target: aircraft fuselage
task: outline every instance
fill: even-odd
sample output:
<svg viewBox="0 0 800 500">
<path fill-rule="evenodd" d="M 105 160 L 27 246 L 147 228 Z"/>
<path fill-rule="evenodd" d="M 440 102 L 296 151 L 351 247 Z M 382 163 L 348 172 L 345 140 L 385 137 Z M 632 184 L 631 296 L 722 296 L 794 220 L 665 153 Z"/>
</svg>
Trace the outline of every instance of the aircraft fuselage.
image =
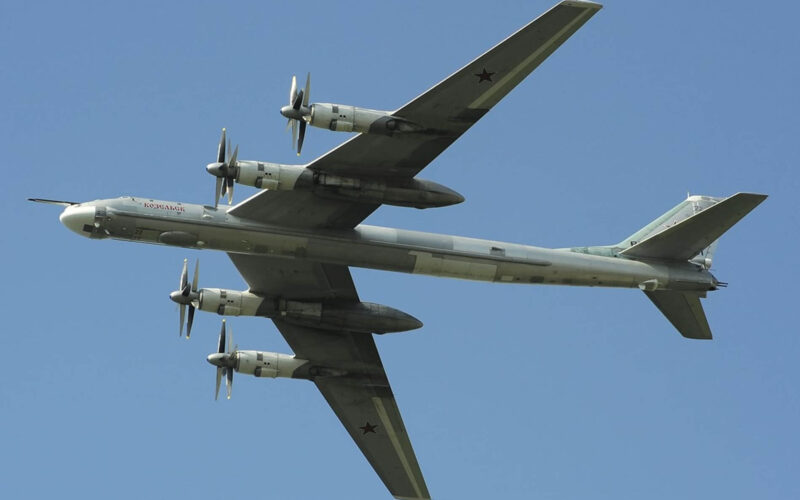
<svg viewBox="0 0 800 500">
<path fill-rule="evenodd" d="M 86 202 L 66 208 L 60 218 L 63 224 L 78 234 L 93 238 L 110 238 L 131 241 L 292 259 L 298 258 L 357 267 L 491 282 L 637 288 L 644 283 L 657 283 L 663 289 L 704 291 L 715 289 L 717 282 L 710 272 L 689 263 L 648 262 L 610 255 L 600 255 L 564 249 L 551 249 L 494 241 L 366 225 L 362 224 L 353 229 L 298 229 L 265 224 L 227 214 L 229 208 L 129 197 Z"/>
</svg>

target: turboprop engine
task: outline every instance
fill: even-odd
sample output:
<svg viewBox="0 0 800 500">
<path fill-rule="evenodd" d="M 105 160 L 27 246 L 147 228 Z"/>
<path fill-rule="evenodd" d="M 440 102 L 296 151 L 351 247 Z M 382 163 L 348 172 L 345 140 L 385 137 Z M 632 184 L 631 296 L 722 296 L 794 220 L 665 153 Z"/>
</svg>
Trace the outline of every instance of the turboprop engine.
<svg viewBox="0 0 800 500">
<path fill-rule="evenodd" d="M 307 124 L 320 128 L 324 128 L 334 131 L 353 132 L 391 135 L 397 132 L 412 132 L 422 130 L 419 126 L 400 117 L 394 116 L 391 112 L 338 104 L 324 103 L 314 103 L 309 105 L 310 85 L 310 73 L 308 73 L 305 88 L 298 91 L 296 75 L 292 77 L 288 105 L 282 107 L 280 111 L 282 115 L 288 119 L 287 126 L 292 128 L 292 143 L 299 157 L 302 148 Z M 299 125 L 299 140 L 298 137 L 298 123 Z"/>
<path fill-rule="evenodd" d="M 216 313 L 225 316 L 255 316 L 265 298 L 245 291 L 239 291 L 215 288 L 205 288 L 200 290 L 197 303 L 200 310 Z"/>
<path fill-rule="evenodd" d="M 217 161 L 207 165 L 206 170 L 216 177 L 215 202 L 214 207 L 218 207 L 219 197 L 227 195 L 229 205 L 232 201 L 234 182 L 262 189 L 277 190 L 302 190 L 311 191 L 320 197 L 346 200 L 364 203 L 374 203 L 417 208 L 421 209 L 446 206 L 464 202 L 464 196 L 438 183 L 421 179 L 407 179 L 391 180 L 351 177 L 333 174 L 311 169 L 306 166 L 244 160 L 238 160 L 238 145 L 230 155 L 230 145 L 223 127 L 218 149 Z M 182 234 L 170 234 L 169 237 L 186 237 Z"/>
<path fill-rule="evenodd" d="M 287 378 L 310 379 L 320 376 L 339 376 L 346 375 L 346 371 L 320 366 L 312 366 L 307 360 L 299 359 L 293 355 L 265 351 L 245 350 L 239 350 L 237 344 L 232 350 L 233 338 L 232 331 L 228 331 L 226 340 L 226 322 L 224 318 L 218 340 L 218 351 L 207 356 L 207 361 L 217 367 L 215 401 L 218 397 L 221 380 L 224 374 L 226 379 L 227 399 L 231 397 L 233 378 L 233 373 L 237 372 L 261 378 Z"/>
<path fill-rule="evenodd" d="M 418 130 L 417 126 L 401 118 L 394 116 L 389 112 L 346 105 L 326 103 L 315 103 L 308 107 L 310 111 L 306 119 L 310 125 L 335 131 L 367 133 L 374 133 L 386 135 L 390 135 L 396 132 L 412 132 Z"/>
<path fill-rule="evenodd" d="M 232 332 L 230 332 L 230 340 L 226 342 L 226 323 L 224 318 L 219 336 L 217 352 L 209 355 L 206 360 L 217 368 L 215 398 L 217 400 L 222 376 L 226 377 L 227 398 L 230 399 L 232 390 L 233 376 L 234 371 L 259 377 L 280 377 L 293 378 L 296 370 L 309 362 L 290 355 L 269 352 L 255 351 L 240 351 L 237 345 L 232 351 L 230 347 L 233 343 Z M 308 378 L 301 376 L 297 378 Z"/>
<path fill-rule="evenodd" d="M 195 309 L 216 313 L 223 316 L 257 316 L 280 319 L 297 325 L 329 330 L 379 334 L 412 330 L 420 328 L 422 324 L 419 320 L 408 314 L 388 306 L 366 302 L 344 303 L 334 303 L 292 300 L 280 297 L 260 295 L 251 292 L 214 288 L 197 288 L 198 276 L 197 264 L 192 284 L 188 283 L 187 261 L 185 259 L 180 281 L 180 288 L 170 294 L 170 298 L 181 306 L 180 323 L 180 332 L 183 330 L 185 306 L 189 305 L 189 320 L 187 330 L 187 338 L 189 337 Z"/>
</svg>

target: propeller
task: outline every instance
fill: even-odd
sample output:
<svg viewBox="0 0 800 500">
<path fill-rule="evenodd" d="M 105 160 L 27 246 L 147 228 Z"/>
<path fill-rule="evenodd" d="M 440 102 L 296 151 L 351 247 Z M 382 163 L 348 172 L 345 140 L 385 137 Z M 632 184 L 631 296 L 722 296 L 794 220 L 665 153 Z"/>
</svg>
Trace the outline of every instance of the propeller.
<svg viewBox="0 0 800 500">
<path fill-rule="evenodd" d="M 218 341 L 218 348 L 216 353 L 211 354 L 207 357 L 207 361 L 211 364 L 217 366 L 216 375 L 216 379 L 215 400 L 217 401 L 223 373 L 226 377 L 227 400 L 231 398 L 233 379 L 233 374 L 238 363 L 238 345 L 231 351 L 230 347 L 233 343 L 233 339 L 232 328 L 229 334 L 230 338 L 227 343 L 227 350 L 226 347 L 226 320 L 223 319 Z"/>
<path fill-rule="evenodd" d="M 197 290 L 199 265 L 199 260 L 196 262 L 193 279 L 191 285 L 188 282 L 188 259 L 184 259 L 183 267 L 180 279 L 179 289 L 170 293 L 170 299 L 180 305 L 180 312 L 179 335 L 182 336 L 187 304 L 189 307 L 188 319 L 186 333 L 186 339 L 190 338 L 190 335 L 195 311 L 195 307 L 194 303 L 199 299 L 199 294 Z"/>
<path fill-rule="evenodd" d="M 205 167 L 208 172 L 216 177 L 215 202 L 214 207 L 217 208 L 220 197 L 227 193 L 228 197 L 228 204 L 232 204 L 234 183 L 237 176 L 237 170 L 238 144 L 231 155 L 230 139 L 227 139 L 227 149 L 226 146 L 226 129 L 223 127 L 218 149 L 217 158 L 216 162 L 210 163 Z M 226 150 L 228 155 L 226 160 Z"/>
<path fill-rule="evenodd" d="M 311 110 L 309 106 L 310 86 L 310 73 L 309 71 L 305 84 L 305 88 L 298 91 L 296 75 L 292 77 L 292 82 L 289 97 L 289 104 L 281 108 L 280 112 L 284 116 L 288 118 L 287 129 L 291 126 L 292 134 L 292 148 L 296 148 L 298 157 L 300 155 L 304 139 L 307 124 L 310 120 L 311 116 Z M 299 141 L 298 138 L 298 123 L 299 125 Z"/>
</svg>

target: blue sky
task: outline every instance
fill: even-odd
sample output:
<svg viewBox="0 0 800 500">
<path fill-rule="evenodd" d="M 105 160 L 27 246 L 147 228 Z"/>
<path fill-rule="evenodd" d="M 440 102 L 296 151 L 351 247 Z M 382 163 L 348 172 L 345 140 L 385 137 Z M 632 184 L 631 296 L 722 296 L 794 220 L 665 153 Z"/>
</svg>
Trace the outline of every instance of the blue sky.
<svg viewBox="0 0 800 500">
<path fill-rule="evenodd" d="M 468 199 L 460 206 L 422 211 L 384 206 L 367 223 L 555 247 L 617 242 L 691 194 L 729 195 L 739 191 L 765 192 L 771 197 L 722 238 L 713 272 L 730 286 L 704 301 L 715 337 L 711 343 L 683 340 L 639 291 L 488 284 L 354 269 L 360 297 L 409 312 L 426 323 L 423 329 L 376 339 L 433 498 L 731 498 L 799 498 L 800 343 L 795 315 L 798 275 L 798 128 L 797 2 L 616 2 L 607 6 L 420 176 L 453 187 Z M 79 238 L 58 224 L 58 208 L 24 202 L 30 195 L 80 201 L 126 194 L 210 204 L 214 183 L 203 167 L 213 159 L 221 126 L 240 147 L 240 158 L 295 163 L 279 108 L 286 102 L 291 75 L 312 72 L 311 99 L 389 109 L 399 107 L 550 7 L 552 2 L 406 2 L 135 2 L 5 2 L 0 9 L 2 111 L 0 121 L 6 171 L 0 204 L 3 216 L 5 384 L 0 385 L 0 497 L 40 498 L 82 495 L 91 498 L 263 496 L 271 498 L 389 498 L 385 489 L 311 383 L 237 377 L 232 401 L 213 401 L 214 370 L 203 358 L 214 350 L 220 317 L 200 314 L 191 341 L 177 338 L 177 312 L 167 294 L 176 288 L 183 258 L 200 259 L 200 286 L 245 287 L 225 254 Z M 269 320 L 232 318 L 239 347 L 287 352 L 288 348 Z M 348 137 L 311 128 L 302 159 L 308 162 Z M 237 185 L 238 201 L 254 191 Z"/>
</svg>

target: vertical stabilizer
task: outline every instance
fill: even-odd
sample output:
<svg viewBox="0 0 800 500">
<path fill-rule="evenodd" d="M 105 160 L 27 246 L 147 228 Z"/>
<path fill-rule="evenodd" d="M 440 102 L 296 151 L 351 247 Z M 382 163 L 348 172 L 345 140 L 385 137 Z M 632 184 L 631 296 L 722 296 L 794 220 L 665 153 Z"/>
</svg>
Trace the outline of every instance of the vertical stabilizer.
<svg viewBox="0 0 800 500">
<path fill-rule="evenodd" d="M 693 195 L 689 195 L 687 198 L 671 209 L 616 245 L 616 247 L 625 249 L 631 247 L 660 232 L 716 204 L 724 199 L 719 197 Z"/>
<path fill-rule="evenodd" d="M 691 197 L 685 202 L 692 202 L 692 198 L 718 200 L 705 208 L 692 208 L 695 213 L 687 217 L 682 216 L 689 211 L 679 205 L 675 209 L 680 209 L 681 219 L 673 216 L 650 231 L 643 240 L 629 242 L 630 246 L 619 253 L 627 257 L 653 259 L 681 261 L 692 259 L 699 254 L 713 250 L 712 245 L 718 238 L 763 201 L 767 195 L 751 193 L 738 193 L 722 200 L 705 197 Z"/>
</svg>

